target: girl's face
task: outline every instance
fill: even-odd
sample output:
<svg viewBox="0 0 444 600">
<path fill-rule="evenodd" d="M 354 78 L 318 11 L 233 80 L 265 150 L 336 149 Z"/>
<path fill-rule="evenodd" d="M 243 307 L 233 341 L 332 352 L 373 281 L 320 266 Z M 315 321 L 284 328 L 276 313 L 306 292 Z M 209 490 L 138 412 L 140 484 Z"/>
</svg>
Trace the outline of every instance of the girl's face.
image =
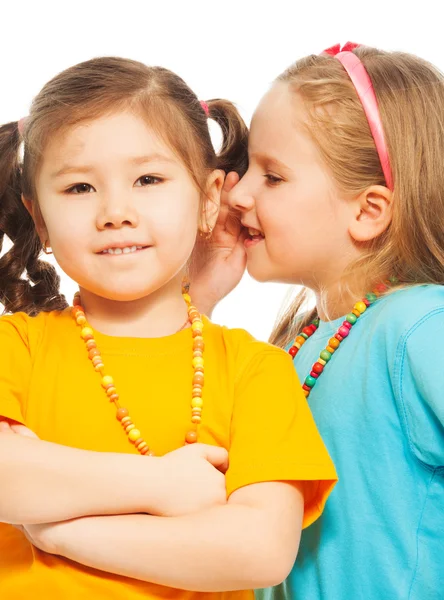
<svg viewBox="0 0 444 600">
<path fill-rule="evenodd" d="M 275 281 L 302 284 L 315 289 L 328 285 L 337 280 L 338 275 L 357 253 L 348 231 L 352 207 L 340 196 L 316 146 L 304 128 L 305 110 L 300 98 L 289 90 L 286 83 L 277 83 L 263 99 L 253 117 L 249 142 L 249 170 L 232 192 L 230 200 L 233 207 L 241 211 L 243 225 L 249 228 L 252 235 L 245 243 L 248 260 L 247 266 L 250 274 L 259 281 Z"/>
<path fill-rule="evenodd" d="M 154 133 L 141 118 L 130 112 L 119 112 L 70 129 L 65 134 L 57 136 L 48 144 L 36 184 L 39 204 L 44 223 L 42 238 L 46 234 L 60 267 L 81 287 L 96 295 L 112 300 L 130 301 L 140 299 L 168 285 L 180 290 L 180 282 L 195 243 L 200 211 L 200 193 L 180 159 Z M 209 192 L 213 215 L 218 204 L 220 181 L 214 181 Z"/>
</svg>

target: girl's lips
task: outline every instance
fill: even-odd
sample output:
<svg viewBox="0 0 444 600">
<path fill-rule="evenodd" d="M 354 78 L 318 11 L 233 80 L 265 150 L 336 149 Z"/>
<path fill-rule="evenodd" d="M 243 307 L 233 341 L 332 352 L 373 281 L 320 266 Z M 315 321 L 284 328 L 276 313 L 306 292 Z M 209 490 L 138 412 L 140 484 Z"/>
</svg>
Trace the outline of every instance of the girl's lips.
<svg viewBox="0 0 444 600">
<path fill-rule="evenodd" d="M 265 238 L 261 235 L 256 235 L 258 236 L 249 237 L 245 239 L 244 243 L 244 247 L 246 248 L 250 248 L 255 246 L 262 242 Z"/>
</svg>

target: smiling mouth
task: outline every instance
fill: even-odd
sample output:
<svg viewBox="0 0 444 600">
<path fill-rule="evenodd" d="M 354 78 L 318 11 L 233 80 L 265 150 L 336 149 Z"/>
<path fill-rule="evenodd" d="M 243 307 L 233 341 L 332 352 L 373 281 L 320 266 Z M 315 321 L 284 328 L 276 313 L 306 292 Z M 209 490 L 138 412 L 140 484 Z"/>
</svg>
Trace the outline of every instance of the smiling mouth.
<svg viewBox="0 0 444 600">
<path fill-rule="evenodd" d="M 133 246 L 110 248 L 104 250 L 98 253 L 102 255 L 108 254 L 111 255 L 133 254 L 148 248 L 150 246 L 139 246 L 133 245 Z"/>
<path fill-rule="evenodd" d="M 252 228 L 248 227 L 250 228 L 247 228 L 248 237 L 245 239 L 244 244 L 245 247 L 248 248 L 252 247 L 259 243 L 265 239 L 265 237 L 262 232 L 256 229 Z"/>
</svg>

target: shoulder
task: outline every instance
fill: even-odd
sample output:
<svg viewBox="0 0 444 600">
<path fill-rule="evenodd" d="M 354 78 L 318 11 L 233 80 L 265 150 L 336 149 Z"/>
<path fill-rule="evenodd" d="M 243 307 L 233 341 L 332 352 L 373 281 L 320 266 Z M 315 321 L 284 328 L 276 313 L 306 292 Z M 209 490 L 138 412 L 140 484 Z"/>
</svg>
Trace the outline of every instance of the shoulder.
<svg viewBox="0 0 444 600">
<path fill-rule="evenodd" d="M 415 326 L 429 316 L 434 314 L 438 314 L 444 312 L 444 286 L 434 285 L 420 285 L 398 290 L 389 295 L 380 303 L 380 307 L 375 306 L 372 311 L 376 308 L 379 318 L 384 318 L 388 325 L 407 330 Z"/>
<path fill-rule="evenodd" d="M 269 364 L 270 368 L 277 363 L 282 364 L 284 369 L 294 369 L 291 357 L 284 350 L 266 342 L 260 341 L 255 338 L 247 331 L 239 328 L 230 328 L 214 324 L 206 319 L 206 324 L 207 332 L 216 343 L 220 351 L 225 353 L 230 362 L 235 362 L 236 366 L 236 371 L 242 371 L 252 364 L 259 364 L 267 360 L 265 364 Z"/>
<path fill-rule="evenodd" d="M 54 328 L 59 328 L 62 323 L 68 322 L 69 311 L 62 311 L 42 312 L 35 316 L 30 316 L 22 312 L 0 316 L 0 336 L 3 337 L 7 336 L 11 341 L 15 338 L 20 339 L 27 345 L 31 345 L 39 339 L 46 330 Z"/>
</svg>

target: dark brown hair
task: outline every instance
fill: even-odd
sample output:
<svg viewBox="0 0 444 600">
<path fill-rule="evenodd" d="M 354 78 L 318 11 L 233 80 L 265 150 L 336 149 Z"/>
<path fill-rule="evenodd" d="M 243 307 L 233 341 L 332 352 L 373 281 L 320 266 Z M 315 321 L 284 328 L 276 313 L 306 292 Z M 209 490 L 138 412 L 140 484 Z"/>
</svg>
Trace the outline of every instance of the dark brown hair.
<svg viewBox="0 0 444 600">
<path fill-rule="evenodd" d="M 21 201 L 22 194 L 35 205 L 35 214 L 39 215 L 35 181 L 45 147 L 51 137 L 75 125 L 123 110 L 131 110 L 143 118 L 147 123 L 179 156 L 199 189 L 204 193 L 207 176 L 212 170 L 237 171 L 241 177 L 247 168 L 248 130 L 234 105 L 227 100 L 215 99 L 207 101 L 209 116 L 221 127 L 223 139 L 220 152 L 216 154 L 211 141 L 206 114 L 196 96 L 180 77 L 168 70 L 160 67 L 150 67 L 133 60 L 111 57 L 102 57 L 83 62 L 64 71 L 47 83 L 35 98 L 21 134 L 16 122 L 0 127 L 0 252 L 5 235 L 12 241 L 12 248 L 0 258 L 0 301 L 8 312 L 23 311 L 33 316 L 41 311 L 60 310 L 68 305 L 59 291 L 59 278 L 51 265 L 39 259 L 42 248 L 34 223 Z M 20 161 L 20 147 L 23 140 L 23 161 Z"/>
</svg>

